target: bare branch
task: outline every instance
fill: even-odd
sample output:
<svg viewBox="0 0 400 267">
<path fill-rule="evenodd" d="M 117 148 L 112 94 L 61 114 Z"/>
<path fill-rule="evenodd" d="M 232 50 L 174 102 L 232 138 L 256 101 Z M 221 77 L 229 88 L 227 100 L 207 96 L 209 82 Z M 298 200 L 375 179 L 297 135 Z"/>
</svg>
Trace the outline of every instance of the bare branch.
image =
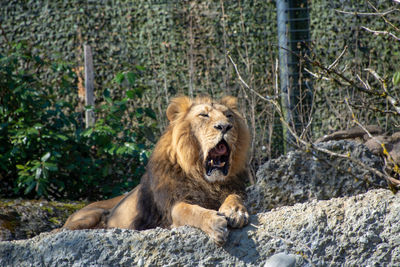
<svg viewBox="0 0 400 267">
<path fill-rule="evenodd" d="M 387 11 L 379 13 L 380 12 L 371 13 L 357 12 L 353 12 L 338 10 L 336 9 L 335 11 L 339 13 L 345 14 L 349 14 L 357 16 L 385 16 L 391 13 L 395 12 L 400 11 L 400 9 L 391 9 Z"/>
<path fill-rule="evenodd" d="M 399 168 L 396 163 L 388 152 L 384 143 L 379 141 L 379 140 L 372 135 L 356 118 L 354 113 L 351 107 L 348 102 L 348 99 L 345 99 L 345 102 L 350 111 L 352 115 L 353 120 L 364 132 L 378 144 L 383 148 L 383 153 L 394 166 L 393 170 L 394 169 L 398 170 Z M 400 181 L 386 174 L 388 180 L 394 185 L 400 185 Z M 387 165 L 386 163 L 386 159 L 385 161 L 385 165 Z"/>
<path fill-rule="evenodd" d="M 395 35 L 392 33 L 387 31 L 383 31 L 373 30 L 363 26 L 361 26 L 361 28 L 370 32 L 374 34 L 375 35 L 388 35 L 395 39 L 395 40 L 400 41 L 400 38 Z"/>
<path fill-rule="evenodd" d="M 387 84 L 385 80 L 375 71 L 373 69 L 367 68 L 366 71 L 368 71 L 380 82 L 384 92 L 383 96 L 386 98 L 398 114 L 400 115 L 400 109 L 398 100 L 391 96 L 387 88 Z"/>
<path fill-rule="evenodd" d="M 244 81 L 239 72 L 236 64 L 231 57 L 228 51 L 227 57 L 229 58 L 235 69 L 236 74 L 237 74 L 239 79 L 244 86 L 249 90 L 250 90 L 255 94 L 262 99 L 266 101 L 270 101 L 269 97 L 270 99 L 275 98 L 277 97 L 270 97 L 268 95 L 268 98 L 263 96 L 253 89 Z"/>
<path fill-rule="evenodd" d="M 267 98 L 261 95 L 257 92 L 248 86 L 246 82 L 242 78 L 238 70 L 237 66 L 231 57 L 227 55 L 234 67 L 239 79 L 245 86 L 249 90 L 250 90 L 262 99 L 271 103 L 274 105 L 280 117 L 281 122 L 282 122 L 291 134 L 296 140 L 297 143 L 315 151 L 318 151 L 335 157 L 347 159 L 356 164 L 382 178 L 386 180 L 388 184 L 397 188 L 400 188 L 400 181 L 390 176 L 383 173 L 378 170 L 367 165 L 361 161 L 357 159 L 353 158 L 349 155 L 337 153 L 317 146 L 313 142 L 308 142 L 299 137 L 297 134 L 283 118 L 284 118 L 282 111 L 278 102 L 273 98 Z"/>
<path fill-rule="evenodd" d="M 398 101 L 390 95 L 387 89 L 387 85 L 386 81 L 379 76 L 376 72 L 370 69 L 366 69 L 380 82 L 384 91 L 383 93 L 375 90 L 369 90 L 366 88 L 364 86 L 360 86 L 354 81 L 348 78 L 342 73 L 338 71 L 334 68 L 330 68 L 330 69 L 326 67 L 318 61 L 310 59 L 307 55 L 304 59 L 310 62 L 314 66 L 320 69 L 325 75 L 329 77 L 329 78 L 322 76 L 322 74 L 316 74 L 306 69 L 306 71 L 315 77 L 322 79 L 333 81 L 339 85 L 352 86 L 353 88 L 370 95 L 376 96 L 380 98 L 384 98 L 388 100 L 395 110 L 397 115 L 400 115 L 400 109 Z"/>
<path fill-rule="evenodd" d="M 363 81 L 359 75 L 357 74 L 356 76 L 360 82 L 364 85 L 365 89 L 370 90 L 371 90 L 371 88 L 367 81 Z"/>
<path fill-rule="evenodd" d="M 333 68 L 337 66 L 335 65 L 337 65 L 339 61 L 345 53 L 347 49 L 347 45 L 346 45 L 341 53 L 338 58 L 336 58 L 334 62 L 328 67 L 328 69 L 332 69 Z"/>
<path fill-rule="evenodd" d="M 310 70 L 306 68 L 304 68 L 306 72 L 307 72 L 314 77 L 318 79 L 327 80 L 325 81 L 330 81 L 333 79 L 323 76 L 323 75 L 319 73 L 315 73 Z"/>
<path fill-rule="evenodd" d="M 382 16 L 382 18 L 385 22 L 386 23 L 396 30 L 397 31 L 399 32 L 400 30 L 399 28 L 395 26 L 395 25 L 385 18 L 385 16 Z M 375 12 L 379 13 L 379 11 L 371 2 L 367 0 L 368 4 L 375 10 Z"/>
</svg>

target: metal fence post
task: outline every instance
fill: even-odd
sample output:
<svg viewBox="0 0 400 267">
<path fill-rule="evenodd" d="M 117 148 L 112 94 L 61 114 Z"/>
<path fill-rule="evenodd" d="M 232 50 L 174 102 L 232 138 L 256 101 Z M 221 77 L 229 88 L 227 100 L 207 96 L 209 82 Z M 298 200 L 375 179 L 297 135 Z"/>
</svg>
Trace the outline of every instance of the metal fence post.
<svg viewBox="0 0 400 267">
<path fill-rule="evenodd" d="M 293 124 L 292 108 L 290 106 L 290 95 L 288 91 L 290 87 L 289 84 L 288 56 L 289 51 L 288 40 L 289 39 L 288 32 L 288 13 L 287 11 L 289 6 L 287 0 L 276 0 L 277 12 L 277 27 L 279 51 L 279 68 L 281 96 L 281 101 L 282 109 L 285 121 L 290 125 L 294 125 Z M 293 138 L 285 126 L 283 124 L 283 131 L 284 149 L 286 153 L 287 149 L 287 142 Z"/>
<path fill-rule="evenodd" d="M 281 103 L 285 121 L 291 127 L 297 132 L 301 132 L 307 123 L 311 106 L 312 94 L 311 87 L 305 78 L 307 75 L 304 71 L 304 64 L 300 64 L 300 60 L 299 55 L 307 53 L 310 39 L 309 32 L 309 12 L 307 0 L 276 0 L 277 14 L 277 25 L 279 52 L 279 68 L 281 96 Z M 283 139 L 285 140 L 284 147 L 285 152 L 290 151 L 290 143 L 295 142 L 294 138 L 290 133 L 285 125 L 283 125 Z"/>
</svg>

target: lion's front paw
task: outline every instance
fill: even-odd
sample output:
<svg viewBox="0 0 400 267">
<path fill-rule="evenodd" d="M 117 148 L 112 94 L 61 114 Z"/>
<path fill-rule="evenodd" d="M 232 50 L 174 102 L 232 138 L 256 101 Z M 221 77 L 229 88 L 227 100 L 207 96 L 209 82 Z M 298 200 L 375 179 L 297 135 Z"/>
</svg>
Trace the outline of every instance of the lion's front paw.
<svg viewBox="0 0 400 267">
<path fill-rule="evenodd" d="M 216 211 L 212 210 L 209 210 L 204 218 L 202 230 L 206 232 L 218 245 L 223 245 L 226 241 L 228 236 L 227 221 L 227 220 L 224 215 L 221 214 Z"/>
<path fill-rule="evenodd" d="M 240 228 L 248 224 L 249 220 L 249 215 L 245 206 L 239 203 L 236 203 L 232 205 L 222 205 L 219 210 L 219 212 L 225 216 L 227 218 L 229 226 L 233 227 L 234 228 Z"/>
</svg>

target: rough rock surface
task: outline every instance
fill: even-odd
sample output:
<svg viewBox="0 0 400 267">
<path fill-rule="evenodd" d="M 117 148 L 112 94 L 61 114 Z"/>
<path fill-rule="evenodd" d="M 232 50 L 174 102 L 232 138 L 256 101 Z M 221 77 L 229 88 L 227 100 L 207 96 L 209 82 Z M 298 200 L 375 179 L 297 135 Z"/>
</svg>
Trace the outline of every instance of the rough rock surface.
<svg viewBox="0 0 400 267">
<path fill-rule="evenodd" d="M 146 266 L 261 266 L 272 255 L 282 252 L 296 255 L 296 266 L 400 266 L 400 195 L 393 195 L 390 190 L 378 189 L 357 196 L 340 198 L 323 201 L 314 201 L 275 209 L 265 213 L 260 213 L 251 217 L 251 224 L 240 230 L 232 230 L 226 245 L 218 248 L 202 231 L 188 227 L 182 227 L 170 230 L 160 228 L 141 232 L 130 230 L 98 230 L 64 231 L 53 235 L 45 233 L 28 240 L 8 241 L 0 242 L 0 266 Z"/>
<path fill-rule="evenodd" d="M 315 199 L 320 200 L 327 200 L 335 197 L 350 196 L 363 193 L 372 188 L 386 187 L 386 182 L 372 173 L 351 162 L 346 159 L 330 157 L 325 154 L 319 153 L 309 153 L 299 150 L 295 150 L 288 153 L 276 159 L 272 159 L 260 167 L 257 173 L 257 183 L 247 189 L 248 199 L 248 203 L 251 213 L 266 211 L 279 206 L 291 205 Z M 321 147 L 334 152 L 345 154 L 350 153 L 352 157 L 358 159 L 367 165 L 382 171 L 384 162 L 381 158 L 373 154 L 363 145 L 352 141 L 341 140 L 317 144 Z"/>
</svg>

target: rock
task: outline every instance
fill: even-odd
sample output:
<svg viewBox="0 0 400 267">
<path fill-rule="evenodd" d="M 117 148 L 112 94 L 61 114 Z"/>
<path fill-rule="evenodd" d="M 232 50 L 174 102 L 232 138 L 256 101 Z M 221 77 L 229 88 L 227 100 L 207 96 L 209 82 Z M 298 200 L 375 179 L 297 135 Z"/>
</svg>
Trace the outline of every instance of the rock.
<svg viewBox="0 0 400 267">
<path fill-rule="evenodd" d="M 388 162 L 388 171 L 389 173 L 393 172 L 395 176 L 399 175 L 393 170 L 396 165 L 400 165 L 400 132 L 394 132 L 391 136 L 384 132 L 380 127 L 376 125 L 365 125 L 365 130 L 359 126 L 354 127 L 346 130 L 341 130 L 324 136 L 320 138 L 315 141 L 317 143 L 329 141 L 334 140 L 351 140 L 356 141 L 359 143 L 363 143 L 367 147 L 376 155 L 381 156 L 386 158 Z M 383 146 L 385 147 L 386 151 L 384 151 Z M 365 131 L 366 129 L 368 133 Z"/>
<path fill-rule="evenodd" d="M 272 159 L 260 167 L 257 173 L 257 180 L 256 184 L 251 186 L 247 189 L 248 199 L 248 205 L 250 212 L 254 214 L 261 211 L 267 211 L 275 207 L 291 205 L 304 202 L 315 199 L 318 200 L 326 200 L 336 197 L 351 196 L 366 192 L 370 189 L 383 187 L 387 186 L 386 181 L 378 177 L 374 174 L 354 163 L 346 159 L 331 157 L 321 153 L 314 153 L 297 150 L 288 153 L 276 159 Z M 351 141 L 342 140 L 338 141 L 331 141 L 318 144 L 318 146 L 339 153 L 345 154 L 350 153 L 352 158 L 356 158 L 371 167 L 382 170 L 384 163 L 381 158 L 373 154 L 362 144 Z"/>
<path fill-rule="evenodd" d="M 264 267 L 294 267 L 296 262 L 296 258 L 295 256 L 291 254 L 289 255 L 285 253 L 282 252 L 274 255 L 268 259 L 265 263 Z"/>
<path fill-rule="evenodd" d="M 368 139 L 365 143 L 366 146 L 374 153 L 378 155 L 381 155 L 387 158 L 389 165 L 393 166 L 395 164 L 400 165 L 400 132 L 397 132 L 390 136 L 378 136 Z M 384 146 L 386 150 L 385 152 L 382 145 L 384 145 Z"/>
<path fill-rule="evenodd" d="M 82 208 L 86 203 L 81 202 L 73 203 L 66 203 L 41 200 L 18 200 L 0 200 L 0 240 L 6 240 L 25 239 L 39 234 L 39 233 L 61 227 L 69 215 L 78 209 Z"/>
<path fill-rule="evenodd" d="M 0 266 L 147 266 L 263 266 L 270 257 L 279 253 L 294 254 L 297 266 L 398 266 L 400 259 L 400 195 L 394 195 L 390 190 L 376 189 L 356 196 L 330 199 L 326 201 L 313 201 L 279 208 L 252 216 L 250 224 L 242 229 L 231 230 L 228 241 L 223 247 L 219 247 L 206 235 L 196 228 L 182 227 L 170 230 L 159 228 L 145 231 L 123 230 L 119 229 L 99 230 L 63 231 L 56 234 L 43 233 L 29 240 L 7 241 L 0 242 Z"/>
</svg>

